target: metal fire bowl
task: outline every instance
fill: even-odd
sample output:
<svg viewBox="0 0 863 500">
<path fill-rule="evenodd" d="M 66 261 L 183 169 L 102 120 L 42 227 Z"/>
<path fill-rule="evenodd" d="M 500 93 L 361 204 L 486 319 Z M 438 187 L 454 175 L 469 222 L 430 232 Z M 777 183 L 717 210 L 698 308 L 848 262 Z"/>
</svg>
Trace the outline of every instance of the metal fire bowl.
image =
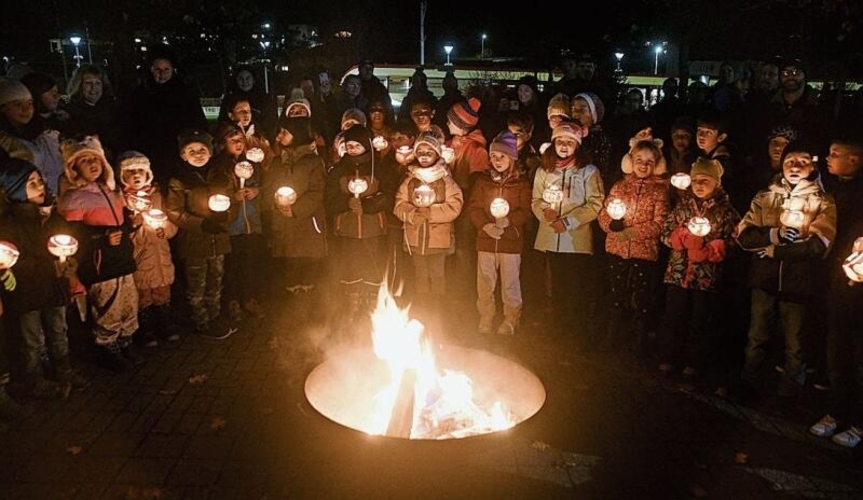
<svg viewBox="0 0 863 500">
<path fill-rule="evenodd" d="M 372 414 L 375 394 L 389 382 L 389 373 L 385 362 L 378 359 L 369 348 L 358 348 L 346 351 L 325 361 L 316 367 L 306 379 L 305 394 L 310 404 L 325 417 L 339 424 L 362 432 L 363 417 Z M 438 370 L 446 369 L 463 372 L 473 380 L 474 400 L 483 408 L 489 408 L 493 402 L 500 401 L 514 416 L 517 424 L 523 422 L 537 413 L 545 403 L 546 391 L 538 377 L 520 364 L 486 351 L 449 345 L 441 345 L 435 354 Z"/>
</svg>

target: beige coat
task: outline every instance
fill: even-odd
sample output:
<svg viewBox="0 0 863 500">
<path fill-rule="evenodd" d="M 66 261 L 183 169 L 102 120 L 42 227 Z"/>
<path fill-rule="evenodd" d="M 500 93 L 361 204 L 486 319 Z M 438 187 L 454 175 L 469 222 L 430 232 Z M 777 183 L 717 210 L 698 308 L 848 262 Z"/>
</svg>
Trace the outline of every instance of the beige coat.
<svg viewBox="0 0 863 500">
<path fill-rule="evenodd" d="M 134 274 L 134 281 L 137 288 L 142 290 L 171 285 L 175 278 L 175 270 L 172 261 L 169 240 L 177 234 L 178 228 L 172 221 L 166 221 L 163 229 L 164 237 L 160 238 L 155 230 L 143 222 L 131 236 L 133 247 L 133 255 L 138 269 Z M 161 194 L 155 187 L 150 195 L 152 208 L 164 210 Z"/>
</svg>

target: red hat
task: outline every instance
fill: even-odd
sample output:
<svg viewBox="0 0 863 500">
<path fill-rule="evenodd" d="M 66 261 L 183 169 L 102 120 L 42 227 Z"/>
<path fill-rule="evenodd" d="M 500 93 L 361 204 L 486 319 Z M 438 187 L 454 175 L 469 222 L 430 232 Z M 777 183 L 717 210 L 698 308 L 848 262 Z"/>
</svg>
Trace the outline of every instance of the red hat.
<svg viewBox="0 0 863 500">
<path fill-rule="evenodd" d="M 466 101 L 462 101 L 455 104 L 450 108 L 447 114 L 447 119 L 463 130 L 469 131 L 476 127 L 479 118 L 478 113 L 481 106 L 481 102 L 478 98 L 471 97 Z"/>
</svg>

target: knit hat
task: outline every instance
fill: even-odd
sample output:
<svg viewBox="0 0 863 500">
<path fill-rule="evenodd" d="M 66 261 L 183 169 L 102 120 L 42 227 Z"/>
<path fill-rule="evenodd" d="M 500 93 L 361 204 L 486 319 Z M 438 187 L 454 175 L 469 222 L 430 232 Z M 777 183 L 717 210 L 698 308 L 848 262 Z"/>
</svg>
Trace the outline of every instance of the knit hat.
<svg viewBox="0 0 863 500">
<path fill-rule="evenodd" d="M 19 81 L 4 77 L 0 77 L 0 106 L 14 101 L 31 99 L 32 97 L 31 93 L 25 85 Z"/>
<path fill-rule="evenodd" d="M 414 153 L 416 153 L 417 149 L 420 144 L 425 144 L 433 148 L 439 157 L 442 155 L 443 142 L 439 135 L 430 131 L 420 132 L 415 141 L 413 148 Z"/>
<path fill-rule="evenodd" d="M 222 122 L 219 126 L 216 132 L 215 140 L 218 146 L 222 147 L 227 139 L 239 135 L 245 137 L 243 129 L 235 123 L 229 122 Z"/>
<path fill-rule="evenodd" d="M 289 117 L 285 116 L 279 119 L 279 126 L 289 132 L 293 138 L 291 146 L 307 145 L 315 140 L 311 133 L 311 119 L 308 117 Z"/>
<path fill-rule="evenodd" d="M 690 173 L 691 178 L 697 175 L 705 175 L 721 183 L 721 178 L 724 173 L 724 170 L 721 164 L 718 160 L 699 157 L 692 165 Z"/>
<path fill-rule="evenodd" d="M 302 90 L 300 89 L 294 89 L 291 93 L 289 100 L 285 107 L 284 116 L 291 116 L 292 109 L 297 108 L 304 109 L 306 113 L 305 115 L 295 115 L 298 116 L 311 116 L 311 107 L 310 102 L 306 99 Z"/>
<path fill-rule="evenodd" d="M 573 100 L 580 98 L 585 100 L 587 102 L 589 110 L 595 125 L 600 123 L 604 117 L 605 109 L 603 102 L 596 93 L 588 92 L 583 92 L 576 95 Z"/>
<path fill-rule="evenodd" d="M 547 117 L 550 118 L 554 116 L 562 116 L 568 119 L 571 118 L 571 110 L 569 97 L 562 93 L 558 93 L 550 99 L 547 109 Z"/>
<path fill-rule="evenodd" d="M 567 138 L 571 139 L 575 141 L 581 146 L 582 140 L 582 133 L 580 129 L 574 128 L 568 124 L 562 124 L 553 129 L 551 138 L 552 142 L 559 138 Z"/>
<path fill-rule="evenodd" d="M 64 158 L 65 166 L 65 174 L 68 180 L 76 187 L 80 187 L 86 184 L 86 181 L 80 177 L 74 167 L 78 158 L 85 154 L 92 154 L 98 157 L 102 164 L 102 172 L 99 181 L 104 182 L 109 189 L 113 191 L 116 187 L 113 170 L 106 158 L 106 156 L 97 135 L 85 136 L 82 140 L 66 139 L 61 145 L 61 150 Z"/>
<path fill-rule="evenodd" d="M 787 124 L 783 124 L 775 127 L 771 130 L 768 136 L 768 140 L 780 137 L 784 138 L 790 142 L 794 142 L 798 140 L 800 135 L 798 130 L 792 126 Z"/>
<path fill-rule="evenodd" d="M 795 152 L 804 152 L 809 154 L 814 157 L 816 149 L 807 141 L 798 139 L 797 141 L 789 142 L 784 149 L 780 161 L 780 165 L 784 164 L 786 158 L 790 153 Z"/>
<path fill-rule="evenodd" d="M 124 188 L 128 186 L 123 177 L 123 172 L 127 170 L 135 170 L 140 169 L 146 171 L 146 179 L 145 184 L 148 185 L 152 184 L 153 176 L 150 160 L 142 153 L 132 150 L 130 150 L 123 153 L 117 158 L 121 184 Z"/>
<path fill-rule="evenodd" d="M 371 148 L 371 144 L 372 136 L 366 127 L 361 125 L 354 125 L 343 132 L 345 145 L 349 142 L 355 142 L 364 146 L 367 150 Z"/>
<path fill-rule="evenodd" d="M 466 101 L 457 102 L 447 111 L 447 119 L 460 128 L 466 131 L 470 131 L 477 125 L 479 118 L 478 112 L 481 106 L 481 101 L 475 97 L 471 97 Z"/>
<path fill-rule="evenodd" d="M 33 171 L 37 171 L 36 167 L 26 160 L 11 158 L 4 162 L 0 171 L 0 187 L 5 193 L 8 200 L 16 202 L 27 202 L 26 185 L 29 177 Z"/>
<path fill-rule="evenodd" d="M 517 137 L 509 131 L 506 130 L 499 133 L 492 141 L 490 148 L 490 152 L 499 152 L 515 159 L 518 157 L 517 146 Z"/>
<path fill-rule="evenodd" d="M 180 152 L 188 145 L 192 143 L 200 143 L 204 145 L 212 155 L 213 141 L 213 136 L 206 132 L 194 129 L 189 129 L 182 132 L 178 135 L 178 148 Z"/>
<path fill-rule="evenodd" d="M 341 129 L 344 130 L 347 128 L 346 125 L 349 122 L 353 122 L 355 124 L 361 125 L 364 127 L 367 123 L 367 119 L 365 113 L 361 109 L 357 108 L 348 108 L 343 114 L 341 118 Z"/>
</svg>

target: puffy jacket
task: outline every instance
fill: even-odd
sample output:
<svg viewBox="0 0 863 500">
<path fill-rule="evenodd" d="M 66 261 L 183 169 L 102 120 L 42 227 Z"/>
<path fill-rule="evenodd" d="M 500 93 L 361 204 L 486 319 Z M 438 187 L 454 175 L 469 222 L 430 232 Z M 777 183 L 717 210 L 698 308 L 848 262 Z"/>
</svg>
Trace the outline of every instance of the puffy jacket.
<svg viewBox="0 0 863 500">
<path fill-rule="evenodd" d="M 461 214 L 464 203 L 462 190 L 447 171 L 441 158 L 436 166 L 448 173 L 433 181 L 426 183 L 418 175 L 420 170 L 415 167 L 408 169 L 408 174 L 401 184 L 396 194 L 394 213 L 404 224 L 404 235 L 406 244 L 410 247 L 410 251 L 423 255 L 445 251 L 454 251 L 455 241 L 453 221 Z M 423 184 L 427 184 L 435 190 L 435 201 L 430 207 L 430 214 L 428 219 L 419 223 L 414 222 L 417 208 L 412 202 L 412 195 L 415 189 Z"/>
<path fill-rule="evenodd" d="M 621 180 L 614 184 L 605 202 L 605 208 L 611 200 L 620 199 L 626 204 L 626 212 L 623 220 L 625 228 L 634 228 L 638 233 L 628 241 L 623 239 L 622 233 L 611 231 L 609 226 L 612 221 L 606 209 L 601 210 L 598 217 L 600 226 L 608 235 L 606 242 L 606 252 L 627 259 L 639 259 L 651 261 L 658 261 L 659 238 L 669 209 L 668 181 L 660 176 L 652 176 L 642 179 L 633 174 L 628 174 Z"/>
<path fill-rule="evenodd" d="M 135 284 L 138 289 L 150 289 L 158 287 L 171 285 L 175 278 L 175 270 L 172 260 L 169 239 L 174 237 L 178 231 L 177 226 L 169 220 L 163 227 L 164 237 L 159 239 L 156 230 L 144 223 L 137 227 L 131 236 L 134 249 L 134 258 L 137 266 L 137 270 L 134 275 Z M 166 210 L 158 187 L 154 185 L 149 191 L 152 209 Z"/>
<path fill-rule="evenodd" d="M 373 163 L 378 161 L 374 152 L 367 152 L 358 156 L 345 155 L 329 172 L 326 185 L 325 200 L 327 211 L 333 222 L 333 230 L 336 235 L 360 239 L 372 238 L 385 235 L 387 227 L 387 213 L 393 205 L 392 196 L 387 194 L 382 188 L 388 184 L 382 177 L 385 173 L 381 168 L 375 168 Z M 348 183 L 355 178 L 362 178 L 367 182 L 368 188 L 360 197 L 363 209 L 360 215 L 349 209 L 348 200 L 356 195 L 348 191 Z"/>
<path fill-rule="evenodd" d="M 472 223 L 477 230 L 477 251 L 484 252 L 507 253 L 521 254 L 523 250 L 525 232 L 524 227 L 531 216 L 531 189 L 527 179 L 527 175 L 516 172 L 510 175 L 504 176 L 489 168 L 483 175 L 479 177 L 471 193 L 467 213 Z M 486 224 L 496 222 L 490 211 L 491 202 L 496 198 L 502 198 L 509 203 L 510 211 L 507 217 L 510 222 L 499 239 L 495 239 L 488 235 L 483 229 Z"/>
<path fill-rule="evenodd" d="M 577 167 L 573 165 L 562 169 L 556 169 L 550 173 L 541 168 L 537 171 L 533 186 L 532 197 L 532 209 L 539 222 L 535 246 L 536 250 L 566 253 L 576 253 L 593 254 L 593 239 L 590 223 L 596 219 L 603 205 L 604 195 L 603 185 L 598 169 L 592 165 Z M 544 212 L 550 205 L 543 200 L 543 192 L 551 186 L 556 186 L 563 191 L 563 202 L 559 207 L 555 207 L 567 227 L 563 233 L 555 233 L 550 222 L 545 221 Z"/>
<path fill-rule="evenodd" d="M 233 198 L 233 187 L 230 177 L 222 170 L 213 167 L 212 163 L 201 167 L 194 167 L 186 163 L 182 165 L 176 177 L 170 179 L 166 206 L 169 219 L 179 227 L 178 242 L 179 258 L 208 258 L 231 253 L 230 238 L 227 232 L 212 234 L 201 230 L 203 220 L 212 216 L 208 203 L 210 195 L 222 194 Z M 229 221 L 236 212 L 236 205 L 233 201 L 228 216 Z"/>
</svg>

